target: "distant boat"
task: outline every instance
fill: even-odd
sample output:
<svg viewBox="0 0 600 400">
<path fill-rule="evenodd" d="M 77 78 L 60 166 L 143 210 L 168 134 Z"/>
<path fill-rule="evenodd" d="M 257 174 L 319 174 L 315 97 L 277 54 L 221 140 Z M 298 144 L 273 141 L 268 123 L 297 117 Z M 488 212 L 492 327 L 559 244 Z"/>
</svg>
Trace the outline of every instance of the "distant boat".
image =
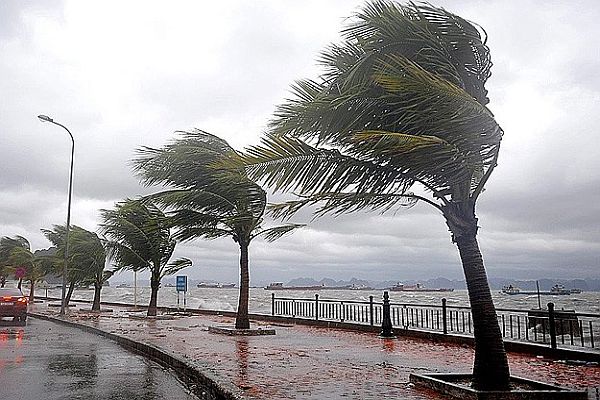
<svg viewBox="0 0 600 400">
<path fill-rule="evenodd" d="M 502 287 L 502 293 L 509 295 L 513 295 L 522 294 L 520 289 L 519 288 L 512 285 L 507 285 Z M 536 294 L 538 293 L 536 292 L 532 292 Z"/>
<path fill-rule="evenodd" d="M 581 293 L 581 289 L 574 289 L 580 292 L 573 292 L 572 289 L 565 289 L 563 285 L 556 284 L 548 291 L 540 291 L 539 294 L 542 295 L 569 295 L 573 293 Z M 502 293 L 509 295 L 533 295 L 538 294 L 538 291 L 524 291 L 512 285 L 507 285 L 502 288 Z"/>
<path fill-rule="evenodd" d="M 389 289 L 390 291 L 413 292 L 453 292 L 455 288 L 425 288 L 422 284 L 418 283 L 415 285 L 406 285 L 398 283 L 390 288 Z"/>
<path fill-rule="evenodd" d="M 570 289 L 570 293 L 573 294 L 578 294 L 582 293 L 582 289 L 576 288 L 572 288 L 574 289 Z"/>
<path fill-rule="evenodd" d="M 130 285 L 125 283 L 121 283 L 121 284 L 116 285 L 116 288 L 129 288 L 130 286 Z"/>
<path fill-rule="evenodd" d="M 271 283 L 264 288 L 266 290 L 316 290 L 326 289 L 328 288 L 323 285 L 311 286 L 291 286 L 287 287 L 282 284 L 284 283 L 278 282 L 274 282 L 276 283 Z M 329 288 L 332 289 L 336 289 L 334 288 Z"/>
<path fill-rule="evenodd" d="M 571 290 L 567 289 L 565 289 L 563 285 L 558 284 L 556 285 L 555 285 L 551 288 L 550 293 L 554 295 L 569 295 L 572 293 Z"/>
<path fill-rule="evenodd" d="M 234 283 L 221 283 L 219 282 L 215 283 L 211 283 L 201 282 L 197 284 L 198 289 L 199 288 L 216 288 L 220 289 L 229 288 L 233 288 L 237 285 Z"/>
<path fill-rule="evenodd" d="M 364 285 L 360 285 L 350 284 L 352 285 L 348 285 L 339 287 L 333 287 L 330 289 L 343 290 L 374 290 L 374 288 L 369 286 Z"/>
</svg>

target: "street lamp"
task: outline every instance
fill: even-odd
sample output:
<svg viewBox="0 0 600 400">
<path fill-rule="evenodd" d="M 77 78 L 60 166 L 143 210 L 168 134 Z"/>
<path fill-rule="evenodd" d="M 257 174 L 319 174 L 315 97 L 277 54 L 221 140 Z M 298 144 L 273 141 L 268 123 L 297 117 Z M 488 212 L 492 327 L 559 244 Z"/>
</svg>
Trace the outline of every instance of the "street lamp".
<svg viewBox="0 0 600 400">
<path fill-rule="evenodd" d="M 67 269 L 68 256 L 69 242 L 70 220 L 71 203 L 72 193 L 73 169 L 74 147 L 74 138 L 70 131 L 63 125 L 55 121 L 51 118 L 45 115 L 39 115 L 38 118 L 43 122 L 48 122 L 59 126 L 66 130 L 70 137 L 72 142 L 69 185 L 66 230 L 65 242 L 64 261 L 62 279 L 62 289 L 61 302 L 60 315 L 64 315 L 66 306 L 66 291 Z"/>
</svg>

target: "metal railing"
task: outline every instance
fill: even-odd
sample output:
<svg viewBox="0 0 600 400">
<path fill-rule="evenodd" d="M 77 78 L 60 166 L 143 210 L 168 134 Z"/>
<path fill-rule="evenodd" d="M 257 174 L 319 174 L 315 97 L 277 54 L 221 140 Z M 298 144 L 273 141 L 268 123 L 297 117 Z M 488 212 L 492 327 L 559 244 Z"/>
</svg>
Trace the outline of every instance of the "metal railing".
<svg viewBox="0 0 600 400">
<path fill-rule="evenodd" d="M 569 346 L 592 349 L 597 348 L 597 340 L 600 334 L 600 314 L 578 313 L 571 310 L 554 310 L 554 303 L 548 303 L 548 309 L 538 310 L 508 309 L 496 308 L 498 321 L 503 337 L 508 340 L 548 344 L 553 348 Z M 271 306 L 271 315 L 276 316 L 331 321 L 368 325 L 381 325 L 383 318 L 383 303 L 374 301 L 373 296 L 369 296 L 369 301 L 362 301 L 331 299 L 321 299 L 317 293 L 314 299 L 277 297 L 272 293 Z M 471 311 L 469 307 L 446 305 L 446 299 L 442 299 L 441 304 L 390 303 L 390 317 L 394 328 L 429 331 L 447 334 L 456 334 L 472 336 L 473 330 Z"/>
</svg>

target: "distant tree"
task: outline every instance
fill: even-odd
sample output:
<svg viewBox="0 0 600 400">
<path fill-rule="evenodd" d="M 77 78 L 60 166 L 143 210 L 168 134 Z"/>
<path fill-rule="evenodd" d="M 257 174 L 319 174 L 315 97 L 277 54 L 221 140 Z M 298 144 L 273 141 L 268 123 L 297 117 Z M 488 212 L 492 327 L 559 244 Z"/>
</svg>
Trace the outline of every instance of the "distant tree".
<svg viewBox="0 0 600 400">
<path fill-rule="evenodd" d="M 106 245 L 109 256 L 113 261 L 117 270 L 150 270 L 151 296 L 147 316 L 157 316 L 157 298 L 161 280 L 164 276 L 173 274 L 182 269 L 192 265 L 191 261 L 186 258 L 181 258 L 169 263 L 177 242 L 171 234 L 168 221 L 163 212 L 149 201 L 144 202 L 137 200 L 128 199 L 115 205 L 113 210 L 101 210 L 103 222 L 100 229 L 107 237 Z"/>
<path fill-rule="evenodd" d="M 5 236 L 0 239 L 0 271 L 2 274 L 2 276 L 6 276 L 10 274 L 12 265 L 10 260 L 11 254 L 15 248 L 30 249 L 30 245 L 28 240 L 21 236 L 17 235 L 13 238 Z M 21 288 L 21 279 L 19 279 L 19 283 L 18 287 Z M 3 283 L 2 287 L 5 285 Z M 5 279 L 3 282 L 5 283 Z"/>
<path fill-rule="evenodd" d="M 102 287 L 110 275 L 110 271 L 104 271 L 106 262 L 106 253 L 101 240 L 96 234 L 78 226 L 73 225 L 70 229 L 69 238 L 69 257 L 67 267 L 67 275 L 68 289 L 66 295 L 65 304 L 68 305 L 72 296 L 74 289 L 78 286 L 88 286 L 93 284 L 95 289 L 92 310 L 100 310 L 100 297 Z M 42 232 L 51 243 L 56 246 L 57 250 L 53 257 L 55 267 L 53 272 L 62 275 L 63 271 L 66 233 L 66 225 L 54 225 L 52 230 L 42 228 Z"/>
<path fill-rule="evenodd" d="M 109 270 L 105 270 L 107 254 L 103 243 L 96 233 L 81 229 L 75 229 L 69 237 L 70 243 L 69 250 L 70 258 L 76 266 L 82 269 L 81 284 L 87 286 L 94 285 L 94 295 L 92 307 L 92 311 L 100 311 L 101 291 L 103 286 L 113 273 Z"/>
<path fill-rule="evenodd" d="M 42 232 L 47 239 L 53 244 L 56 249 L 53 255 L 54 263 L 54 273 L 62 277 L 64 270 L 64 255 L 66 239 L 66 225 L 54 225 L 52 229 L 41 229 Z M 78 267 L 68 260 L 67 265 L 67 270 L 66 283 L 68 286 L 65 296 L 65 306 L 69 305 L 71 297 L 76 285 L 80 284 L 83 281 L 82 270 Z M 70 233 L 74 231 L 74 226 L 71 226 Z"/>
<path fill-rule="evenodd" d="M 14 238 L 4 237 L 0 239 L 0 262 L 7 273 L 15 274 L 18 268 L 22 268 L 25 272 L 24 276 L 18 278 L 19 281 L 18 286 L 20 290 L 23 279 L 30 284 L 29 299 L 33 303 L 35 292 L 35 284 L 43 279 L 51 267 L 52 263 L 50 258 L 46 256 L 37 256 L 31 250 L 30 242 L 25 238 L 21 236 L 15 236 Z"/>
<path fill-rule="evenodd" d="M 4 287 L 6 282 L 6 277 L 8 276 L 7 263 L 10 252 L 14 246 L 16 240 L 18 240 L 19 236 L 15 237 L 17 238 L 4 237 L 0 239 L 0 287 Z"/>
<path fill-rule="evenodd" d="M 172 226 L 177 228 L 175 236 L 178 240 L 190 240 L 196 238 L 214 239 L 229 236 L 238 244 L 240 251 L 240 292 L 235 326 L 239 329 L 246 329 L 250 327 L 248 315 L 249 281 L 249 266 L 248 251 L 251 240 L 261 235 L 268 241 L 275 240 L 300 225 L 292 224 L 264 229 L 261 226 L 266 205 L 266 193 L 261 187 L 247 177 L 243 167 L 236 166 L 232 168 L 226 167 L 224 163 L 230 158 L 238 160 L 239 156 L 225 140 L 200 130 L 194 130 L 190 132 L 179 132 L 183 138 L 174 141 L 161 149 L 156 149 L 145 147 L 139 151 L 140 156 L 134 162 L 135 168 L 144 183 L 148 185 L 162 184 L 172 188 L 147 197 L 168 209 Z"/>
<path fill-rule="evenodd" d="M 509 366 L 477 238 L 478 222 L 475 213 L 476 202 L 496 165 L 503 132 L 486 105 L 488 101 L 485 85 L 491 69 L 490 53 L 480 30 L 463 18 L 425 3 L 402 5 L 383 0 L 375 0 L 365 5 L 343 32 L 344 40 L 341 45 L 331 45 L 320 57 L 325 70 L 321 80 L 302 80 L 294 86 L 295 96 L 278 108 L 262 145 L 251 148 L 245 158 L 250 178 L 261 179 L 269 186 L 279 190 L 293 190 L 300 198 L 273 208 L 275 216 L 287 218 L 306 205 L 319 205 L 317 216 L 331 213 L 335 215 L 366 209 L 385 211 L 401 206 L 409 207 L 420 201 L 431 206 L 444 217 L 459 251 L 468 288 L 474 325 L 475 349 L 473 384 L 476 389 L 507 389 L 509 385 Z"/>
</svg>

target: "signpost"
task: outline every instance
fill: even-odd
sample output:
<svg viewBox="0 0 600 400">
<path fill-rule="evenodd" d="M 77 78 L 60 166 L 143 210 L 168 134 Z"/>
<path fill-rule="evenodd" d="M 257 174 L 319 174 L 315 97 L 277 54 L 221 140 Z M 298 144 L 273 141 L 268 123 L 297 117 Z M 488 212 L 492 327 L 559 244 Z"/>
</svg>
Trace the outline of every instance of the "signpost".
<svg viewBox="0 0 600 400">
<path fill-rule="evenodd" d="M 180 293 L 183 292 L 183 309 L 185 312 L 186 308 L 186 303 L 187 281 L 187 276 L 176 276 L 176 280 L 177 300 L 177 307 L 179 310 L 180 306 Z"/>
</svg>

